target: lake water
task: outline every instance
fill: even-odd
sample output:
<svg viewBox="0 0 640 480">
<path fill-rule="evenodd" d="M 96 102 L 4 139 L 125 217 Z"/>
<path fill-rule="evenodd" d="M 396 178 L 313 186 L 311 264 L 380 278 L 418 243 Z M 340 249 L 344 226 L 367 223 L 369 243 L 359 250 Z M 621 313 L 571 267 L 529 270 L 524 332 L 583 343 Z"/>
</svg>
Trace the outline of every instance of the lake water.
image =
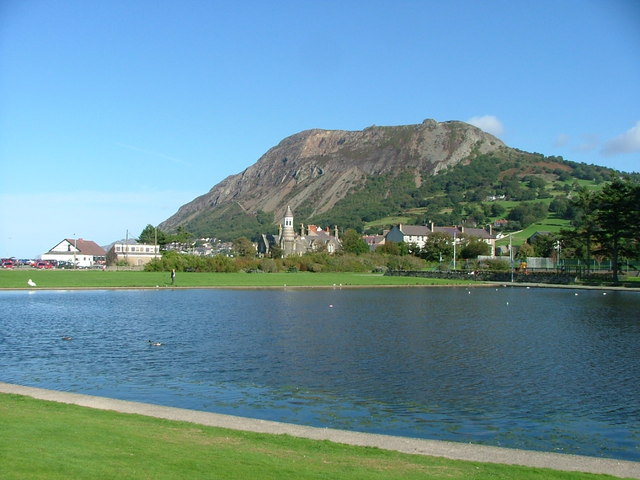
<svg viewBox="0 0 640 480">
<path fill-rule="evenodd" d="M 571 289 L 453 288 L 210 290 L 0 291 L 0 381 L 249 417 L 351 430 L 615 458 L 640 461 L 640 293 L 630 292 L 577 291 Z M 163 342 L 161 347 L 151 346 L 147 340 Z"/>
</svg>

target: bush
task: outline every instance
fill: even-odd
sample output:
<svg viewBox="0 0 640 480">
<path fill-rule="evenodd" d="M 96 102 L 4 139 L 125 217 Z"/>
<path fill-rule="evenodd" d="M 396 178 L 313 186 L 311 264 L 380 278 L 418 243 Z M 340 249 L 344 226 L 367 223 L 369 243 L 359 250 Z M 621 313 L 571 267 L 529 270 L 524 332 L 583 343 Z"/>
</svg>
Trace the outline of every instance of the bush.
<svg viewBox="0 0 640 480">
<path fill-rule="evenodd" d="M 275 261 L 275 260 L 269 258 L 265 258 L 260 261 L 259 268 L 262 272 L 269 273 L 274 273 L 278 272 L 278 266 Z"/>
<path fill-rule="evenodd" d="M 392 270 L 420 270 L 424 269 L 426 265 L 425 261 L 419 258 L 412 256 L 396 256 L 388 258 L 387 267 Z"/>
<path fill-rule="evenodd" d="M 495 271 L 509 271 L 511 267 L 510 268 L 510 263 L 508 260 L 500 259 L 488 259 L 483 261 L 483 265 L 484 264 L 488 270 Z"/>
</svg>

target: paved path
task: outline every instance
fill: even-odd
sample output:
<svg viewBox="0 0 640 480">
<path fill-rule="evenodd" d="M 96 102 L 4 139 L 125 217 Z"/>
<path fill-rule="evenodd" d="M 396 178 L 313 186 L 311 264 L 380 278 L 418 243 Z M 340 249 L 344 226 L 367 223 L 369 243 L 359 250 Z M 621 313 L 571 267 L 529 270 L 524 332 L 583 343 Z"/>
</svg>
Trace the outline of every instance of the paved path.
<svg viewBox="0 0 640 480">
<path fill-rule="evenodd" d="M 226 415 L 119 400 L 109 398 L 28 387 L 0 382 L 0 393 L 18 394 L 40 399 L 126 413 L 138 414 L 171 420 L 184 421 L 203 425 L 270 434 L 285 434 L 293 436 L 353 445 L 375 447 L 407 453 L 443 457 L 451 459 L 517 465 L 612 475 L 619 477 L 640 479 L 640 463 L 591 457 L 521 450 L 479 445 L 353 432 L 342 430 L 312 427 Z"/>
</svg>

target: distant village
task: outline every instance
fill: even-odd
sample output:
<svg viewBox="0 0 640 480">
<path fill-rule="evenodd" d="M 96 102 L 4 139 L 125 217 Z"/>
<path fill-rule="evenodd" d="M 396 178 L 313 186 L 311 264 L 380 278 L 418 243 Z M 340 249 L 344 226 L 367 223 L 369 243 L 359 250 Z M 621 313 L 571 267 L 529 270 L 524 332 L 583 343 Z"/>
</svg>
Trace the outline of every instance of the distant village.
<svg viewBox="0 0 640 480">
<path fill-rule="evenodd" d="M 2 268 L 31 267 L 40 269 L 67 268 L 90 269 L 105 269 L 111 266 L 124 266 L 141 268 L 152 260 L 162 256 L 162 251 L 174 251 L 179 253 L 201 256 L 234 256 L 233 242 L 224 242 L 214 238 L 202 238 L 189 243 L 167 243 L 161 247 L 157 244 L 139 243 L 133 239 L 123 240 L 104 247 L 91 240 L 67 238 L 61 240 L 37 259 L 22 259 L 8 258 L 2 259 Z M 301 224 L 298 229 L 294 228 L 294 214 L 288 206 L 277 234 L 262 234 L 254 245 L 258 257 L 286 257 L 321 251 L 333 254 L 340 251 L 342 247 L 339 228 L 335 225 L 333 229 Z M 377 235 L 363 235 L 362 238 L 372 252 L 389 242 L 413 244 L 422 249 L 432 233 L 440 233 L 450 236 L 454 244 L 458 242 L 464 237 L 472 237 L 484 241 L 490 248 L 490 256 L 509 254 L 496 248 L 496 240 L 501 237 L 494 233 L 491 225 L 488 230 L 461 226 L 438 226 L 431 223 L 427 225 L 408 225 L 400 224 Z M 499 219 L 495 226 L 502 226 Z"/>
</svg>

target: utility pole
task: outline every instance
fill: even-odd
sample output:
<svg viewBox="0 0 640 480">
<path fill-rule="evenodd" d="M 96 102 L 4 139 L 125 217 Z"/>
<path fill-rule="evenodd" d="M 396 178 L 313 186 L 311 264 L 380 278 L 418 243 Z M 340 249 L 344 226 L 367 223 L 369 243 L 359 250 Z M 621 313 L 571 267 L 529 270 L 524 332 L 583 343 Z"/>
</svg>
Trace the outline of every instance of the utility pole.
<svg viewBox="0 0 640 480">
<path fill-rule="evenodd" d="M 456 268 L 456 232 L 454 229 L 453 238 L 453 269 L 455 272 Z"/>
<path fill-rule="evenodd" d="M 510 233 L 509 236 L 509 252 L 510 256 L 511 276 L 511 283 L 515 282 L 514 281 L 514 273 L 513 258 L 512 239 L 512 233 Z"/>
</svg>

